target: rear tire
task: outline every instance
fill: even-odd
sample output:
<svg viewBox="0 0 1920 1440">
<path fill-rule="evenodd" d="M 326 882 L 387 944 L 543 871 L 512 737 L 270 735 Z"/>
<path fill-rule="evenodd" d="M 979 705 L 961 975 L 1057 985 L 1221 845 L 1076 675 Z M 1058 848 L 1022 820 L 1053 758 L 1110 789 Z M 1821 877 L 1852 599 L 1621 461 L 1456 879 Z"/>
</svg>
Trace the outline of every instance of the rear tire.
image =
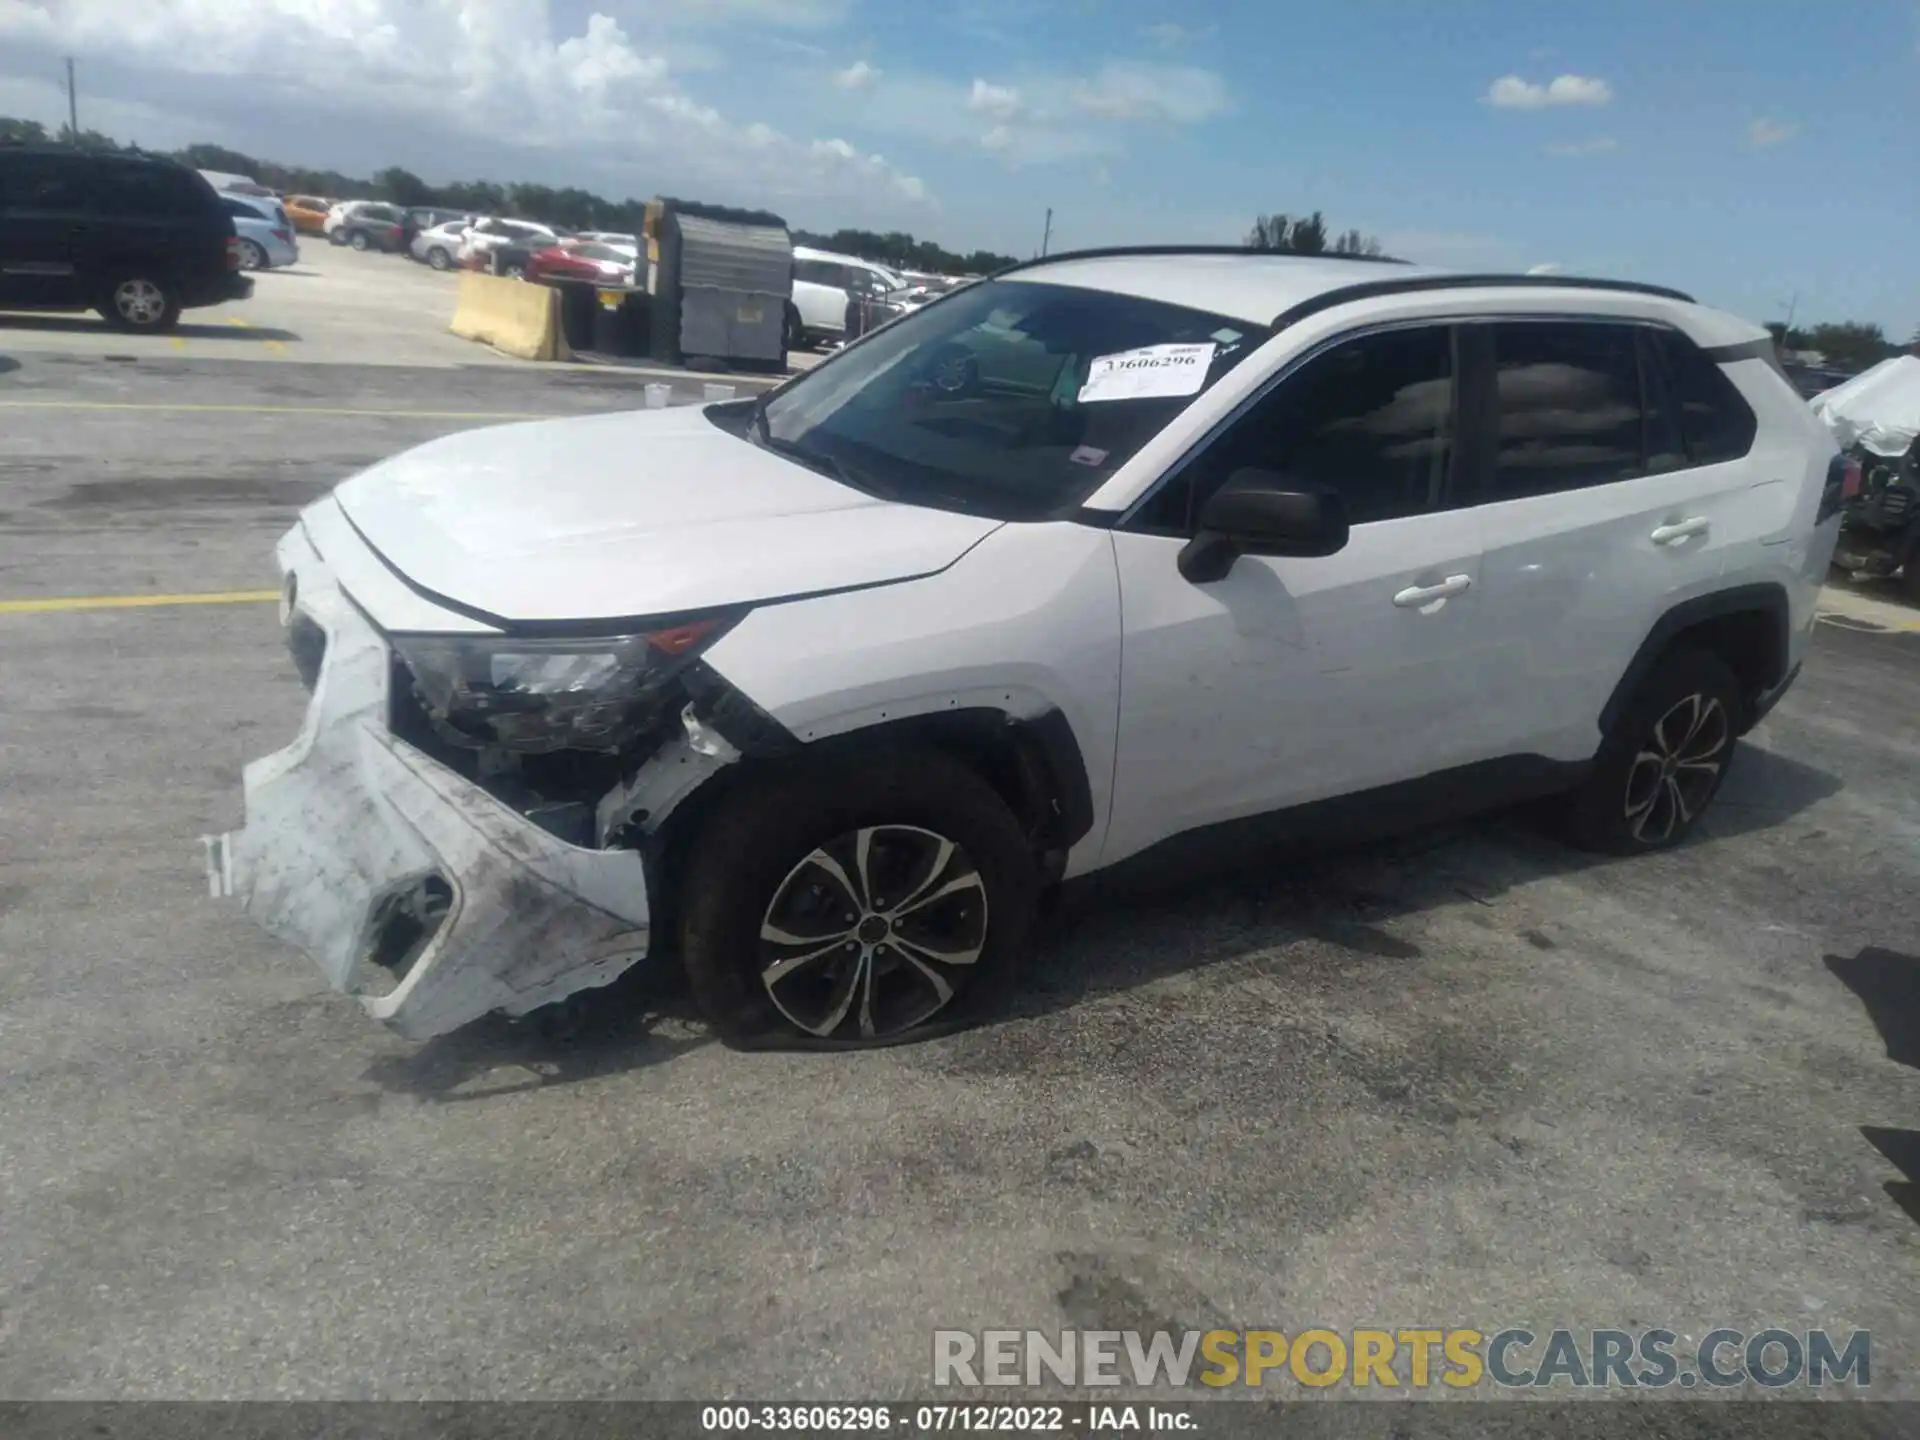
<svg viewBox="0 0 1920 1440">
<path fill-rule="evenodd" d="M 268 268 L 268 258 L 263 248 L 256 242 L 249 239 L 241 239 L 238 246 L 241 268 L 246 271 L 260 271 Z"/>
<path fill-rule="evenodd" d="M 371 243 L 367 234 L 362 231 L 354 231 L 350 237 L 348 242 L 354 251 L 365 252 L 370 248 Z"/>
<path fill-rule="evenodd" d="M 1668 848 L 1684 841 L 1718 792 L 1737 741 L 1745 700 L 1733 671 L 1716 655 L 1701 649 L 1679 649 L 1662 659 L 1640 685 L 1613 733 L 1606 739 L 1586 780 L 1572 796 L 1566 816 L 1567 837 L 1582 849 L 1627 856 Z"/>
<path fill-rule="evenodd" d="M 181 304 L 171 285 L 148 275 L 122 275 L 108 287 L 98 308 L 103 318 L 118 329 L 134 333 L 164 333 L 174 328 L 179 319 Z"/>
<path fill-rule="evenodd" d="M 739 1048 L 853 1049 L 893 1045 L 953 1032 L 990 1013 L 1004 999 L 1029 938 L 1040 888 L 1034 857 L 1012 813 L 985 781 L 941 752 L 903 746 L 842 757 L 808 757 L 724 797 L 695 840 L 683 873 L 681 948 L 693 996 L 724 1041 Z"/>
<path fill-rule="evenodd" d="M 783 340 L 783 348 L 789 352 L 802 351 L 806 346 L 807 340 L 802 319 L 797 307 L 788 302 L 785 312 L 785 332 Z"/>
</svg>

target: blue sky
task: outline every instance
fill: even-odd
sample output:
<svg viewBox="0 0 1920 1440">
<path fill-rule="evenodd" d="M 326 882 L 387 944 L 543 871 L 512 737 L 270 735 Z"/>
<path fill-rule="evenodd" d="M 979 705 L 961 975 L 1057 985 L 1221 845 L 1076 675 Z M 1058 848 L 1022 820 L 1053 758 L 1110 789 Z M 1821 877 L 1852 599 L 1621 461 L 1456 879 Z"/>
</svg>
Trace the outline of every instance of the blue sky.
<svg viewBox="0 0 1920 1440">
<path fill-rule="evenodd" d="M 1920 324 L 1920 0 L 1868 0 L 1850 5 L 1619 2 L 1603 8 L 1377 1 L 1311 8 L 1238 0 L 952 0 L 935 8 L 869 0 L 150 0 L 131 18 L 122 0 L 0 0 L 0 112 L 59 118 L 58 54 L 81 54 L 86 122 L 157 145 L 209 137 L 261 155 L 363 171 L 398 162 L 431 177 L 537 178 L 629 195 L 667 191 L 776 207 L 797 225 L 903 228 L 953 246 L 1031 253 L 1052 205 L 1055 247 L 1135 241 L 1237 241 L 1257 212 L 1323 210 L 1333 225 L 1362 227 L 1408 258 L 1469 269 L 1536 265 L 1660 280 L 1757 319 L 1780 318 L 1797 294 L 1799 320 L 1869 318 L 1904 341 Z"/>
</svg>

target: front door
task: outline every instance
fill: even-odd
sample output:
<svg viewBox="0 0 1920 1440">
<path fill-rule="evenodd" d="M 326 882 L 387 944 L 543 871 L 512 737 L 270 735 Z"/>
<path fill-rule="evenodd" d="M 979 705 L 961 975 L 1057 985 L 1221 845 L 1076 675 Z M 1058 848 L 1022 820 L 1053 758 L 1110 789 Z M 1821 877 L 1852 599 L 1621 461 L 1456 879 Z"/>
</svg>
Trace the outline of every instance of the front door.
<svg viewBox="0 0 1920 1440">
<path fill-rule="evenodd" d="M 28 152 L 0 156 L 0 304 L 28 307 L 77 307 L 83 303 L 76 250 L 89 210 L 89 163 L 79 156 Z"/>
<path fill-rule="evenodd" d="M 1454 508 L 1451 489 L 1457 419 L 1453 332 L 1442 324 L 1381 330 L 1339 342 L 1310 359 L 1231 422 L 1115 532 L 1124 632 L 1115 802 L 1103 860 L 1118 861 L 1171 834 L 1412 779 L 1471 759 L 1481 651 L 1478 526 L 1472 510 Z M 1181 577 L 1175 563 L 1206 497 L 1243 466 L 1275 471 L 1340 494 L 1353 526 L 1347 546 L 1322 558 L 1241 557 L 1222 581 L 1194 585 Z"/>
</svg>

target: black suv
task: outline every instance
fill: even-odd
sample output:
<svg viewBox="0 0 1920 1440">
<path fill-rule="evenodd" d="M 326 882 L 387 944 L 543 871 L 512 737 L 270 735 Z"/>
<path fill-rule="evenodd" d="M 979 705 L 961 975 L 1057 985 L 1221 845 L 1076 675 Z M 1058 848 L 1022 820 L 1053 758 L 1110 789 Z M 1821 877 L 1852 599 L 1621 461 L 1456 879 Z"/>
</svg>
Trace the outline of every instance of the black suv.
<svg viewBox="0 0 1920 1440">
<path fill-rule="evenodd" d="M 0 145 L 0 309 L 97 310 L 111 323 L 130 331 L 157 332 L 172 328 L 182 310 L 250 297 L 254 283 L 239 272 L 240 254 L 231 218 L 211 185 L 192 169 L 161 157 L 93 154 L 64 147 Z"/>
</svg>

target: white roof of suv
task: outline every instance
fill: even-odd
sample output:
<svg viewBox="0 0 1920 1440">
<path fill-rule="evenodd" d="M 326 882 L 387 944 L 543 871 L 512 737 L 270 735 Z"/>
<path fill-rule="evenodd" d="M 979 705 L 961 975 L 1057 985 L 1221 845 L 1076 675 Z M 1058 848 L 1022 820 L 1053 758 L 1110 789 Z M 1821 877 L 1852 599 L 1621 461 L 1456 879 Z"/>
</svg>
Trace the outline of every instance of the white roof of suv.
<svg viewBox="0 0 1920 1440">
<path fill-rule="evenodd" d="M 1388 261 L 1269 253 L 1219 248 L 1076 253 L 1028 262 L 995 278 L 1069 285 L 1154 300 L 1270 326 L 1281 313 L 1319 297 L 1364 284 L 1406 289 L 1497 291 L 1509 287 L 1536 295 L 1544 291 L 1617 297 L 1615 304 L 1596 303 L 1601 311 L 1622 308 L 1617 301 L 1654 303 L 1668 313 L 1684 309 L 1687 331 L 1697 342 L 1708 345 L 1743 344 L 1765 336 L 1765 330 L 1656 286 L 1575 277 L 1474 274 Z"/>
</svg>

